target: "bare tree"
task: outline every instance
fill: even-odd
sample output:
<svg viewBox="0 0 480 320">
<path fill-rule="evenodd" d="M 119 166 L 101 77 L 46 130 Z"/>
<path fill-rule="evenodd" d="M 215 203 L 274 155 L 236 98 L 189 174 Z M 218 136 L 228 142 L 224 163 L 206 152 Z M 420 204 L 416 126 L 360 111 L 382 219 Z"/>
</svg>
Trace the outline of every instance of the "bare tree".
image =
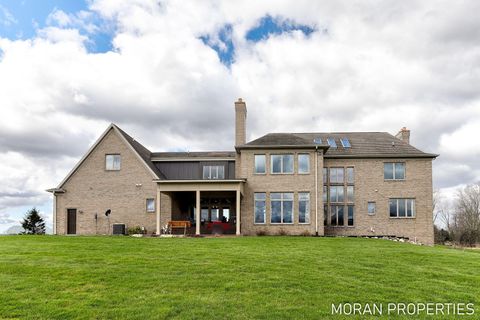
<svg viewBox="0 0 480 320">
<path fill-rule="evenodd" d="M 459 190 L 457 194 L 457 199 L 455 207 L 455 215 L 452 220 L 455 231 L 455 236 L 456 240 L 463 244 L 471 245 L 480 242 L 480 185 L 478 184 L 469 185 L 464 188 Z"/>
</svg>

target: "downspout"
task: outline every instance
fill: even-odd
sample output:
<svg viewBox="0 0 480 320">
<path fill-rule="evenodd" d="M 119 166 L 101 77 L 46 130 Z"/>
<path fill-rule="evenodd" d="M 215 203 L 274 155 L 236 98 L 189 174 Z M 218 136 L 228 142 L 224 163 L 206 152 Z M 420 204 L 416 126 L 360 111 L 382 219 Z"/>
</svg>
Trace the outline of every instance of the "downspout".
<svg viewBox="0 0 480 320">
<path fill-rule="evenodd" d="M 56 193 L 54 191 L 53 193 L 53 234 L 56 235 L 57 233 L 56 223 L 57 209 Z"/>
<path fill-rule="evenodd" d="M 315 155 L 314 159 L 315 163 L 315 235 L 318 236 L 318 172 L 317 174 L 318 166 L 318 151 L 317 153 L 318 146 L 315 146 Z"/>
</svg>

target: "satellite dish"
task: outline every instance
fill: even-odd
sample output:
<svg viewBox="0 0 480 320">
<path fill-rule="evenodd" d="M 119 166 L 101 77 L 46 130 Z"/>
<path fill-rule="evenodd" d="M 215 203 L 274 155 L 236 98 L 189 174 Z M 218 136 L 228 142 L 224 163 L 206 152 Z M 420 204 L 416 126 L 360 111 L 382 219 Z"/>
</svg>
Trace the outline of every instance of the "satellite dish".
<svg viewBox="0 0 480 320">
<path fill-rule="evenodd" d="M 105 216 L 107 216 L 107 217 L 111 214 L 111 210 L 109 209 L 105 212 Z"/>
</svg>

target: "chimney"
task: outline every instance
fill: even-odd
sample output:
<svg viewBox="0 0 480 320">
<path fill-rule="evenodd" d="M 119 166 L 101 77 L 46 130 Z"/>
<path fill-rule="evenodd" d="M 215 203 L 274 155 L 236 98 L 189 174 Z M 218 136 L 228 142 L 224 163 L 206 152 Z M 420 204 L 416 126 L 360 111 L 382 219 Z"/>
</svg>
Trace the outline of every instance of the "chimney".
<svg viewBox="0 0 480 320">
<path fill-rule="evenodd" d="M 245 102 L 240 97 L 235 103 L 235 146 L 237 146 L 242 145 L 246 143 L 246 123 L 247 111 Z"/>
<path fill-rule="evenodd" d="M 396 135 L 395 137 L 409 144 L 410 136 L 410 130 L 409 130 L 405 127 L 403 127 Z"/>
</svg>

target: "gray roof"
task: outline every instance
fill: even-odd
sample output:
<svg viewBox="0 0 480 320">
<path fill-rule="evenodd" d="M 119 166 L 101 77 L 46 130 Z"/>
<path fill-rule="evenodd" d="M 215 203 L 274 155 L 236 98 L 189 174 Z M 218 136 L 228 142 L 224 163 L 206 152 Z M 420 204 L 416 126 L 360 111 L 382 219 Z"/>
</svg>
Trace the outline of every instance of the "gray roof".
<svg viewBox="0 0 480 320">
<path fill-rule="evenodd" d="M 336 132 L 332 133 L 271 133 L 250 142 L 242 146 L 238 146 L 239 149 L 246 148 L 259 148 L 279 146 L 283 146 L 304 147 L 308 148 L 315 147 L 314 139 L 321 138 L 322 143 L 317 146 L 326 149 L 325 157 L 330 158 L 353 157 L 357 158 L 384 157 L 390 158 L 397 157 L 426 158 L 434 158 L 439 155 L 424 152 L 386 132 Z M 347 138 L 351 144 L 351 148 L 344 148 L 339 140 L 342 138 Z M 328 147 L 327 138 L 334 138 L 338 148 Z"/>
<path fill-rule="evenodd" d="M 151 154 L 151 158 L 193 158 L 191 159 L 200 158 L 230 158 L 235 159 L 235 151 L 211 151 L 209 152 L 155 152 Z"/>
</svg>

